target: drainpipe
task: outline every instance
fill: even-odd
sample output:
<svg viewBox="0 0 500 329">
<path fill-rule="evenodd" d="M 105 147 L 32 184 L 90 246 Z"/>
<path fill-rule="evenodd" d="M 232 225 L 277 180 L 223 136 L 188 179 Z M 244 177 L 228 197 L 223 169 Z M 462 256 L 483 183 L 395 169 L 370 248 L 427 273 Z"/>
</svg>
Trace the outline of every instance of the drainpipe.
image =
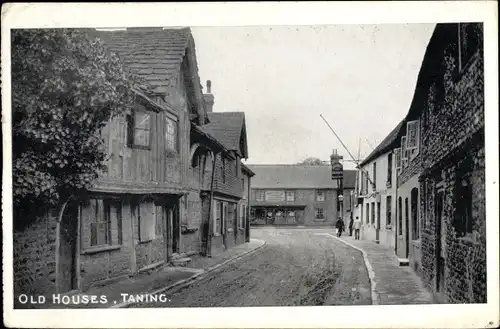
<svg viewBox="0 0 500 329">
<path fill-rule="evenodd" d="M 248 189 L 247 200 L 247 213 L 245 226 L 246 232 L 246 237 L 245 241 L 248 242 L 250 242 L 250 227 L 249 223 L 250 219 L 250 211 L 251 197 L 250 193 L 251 187 L 250 189 L 251 183 L 251 177 L 252 176 L 248 175 L 248 186 L 247 191 Z"/>
<path fill-rule="evenodd" d="M 208 221 L 209 219 L 208 226 L 207 238 L 206 255 L 207 257 L 211 257 L 211 248 L 213 224 L 213 212 L 212 208 L 214 191 L 214 180 L 215 176 L 216 160 L 217 153 L 213 152 L 212 172 L 211 179 L 210 194 L 208 211 L 209 209 Z"/>
</svg>

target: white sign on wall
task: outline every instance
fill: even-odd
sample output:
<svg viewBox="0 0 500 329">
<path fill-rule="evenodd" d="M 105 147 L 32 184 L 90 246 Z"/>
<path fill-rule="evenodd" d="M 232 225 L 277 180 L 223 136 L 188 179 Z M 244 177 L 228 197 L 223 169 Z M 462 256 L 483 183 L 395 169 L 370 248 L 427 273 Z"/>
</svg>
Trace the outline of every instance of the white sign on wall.
<svg viewBox="0 0 500 329">
<path fill-rule="evenodd" d="M 266 202 L 284 202 L 285 200 L 285 192 L 283 191 L 266 191 L 265 194 L 265 198 Z"/>
</svg>

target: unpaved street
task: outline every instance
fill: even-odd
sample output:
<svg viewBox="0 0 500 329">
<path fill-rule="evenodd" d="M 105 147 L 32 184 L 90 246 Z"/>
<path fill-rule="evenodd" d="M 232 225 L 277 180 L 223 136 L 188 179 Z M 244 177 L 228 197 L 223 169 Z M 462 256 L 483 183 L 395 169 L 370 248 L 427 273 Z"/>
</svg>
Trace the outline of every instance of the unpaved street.
<svg viewBox="0 0 500 329">
<path fill-rule="evenodd" d="M 370 304 L 370 287 L 367 271 L 363 262 L 362 254 L 331 237 L 324 235 L 326 231 L 334 235 L 333 230 L 317 229 L 292 229 L 258 228 L 251 231 L 252 238 L 265 240 L 267 244 L 255 253 L 231 264 L 199 281 L 185 288 L 170 293 L 170 302 L 166 303 L 136 305 L 135 307 L 199 307 L 258 306 L 335 305 Z"/>
</svg>

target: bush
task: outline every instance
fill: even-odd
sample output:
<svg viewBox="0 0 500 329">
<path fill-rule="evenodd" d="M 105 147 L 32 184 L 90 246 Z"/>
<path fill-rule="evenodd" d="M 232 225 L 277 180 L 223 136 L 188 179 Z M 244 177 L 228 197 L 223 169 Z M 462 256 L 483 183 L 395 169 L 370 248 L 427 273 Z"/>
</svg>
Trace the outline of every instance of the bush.
<svg viewBox="0 0 500 329">
<path fill-rule="evenodd" d="M 17 213 L 29 212 L 42 206 L 60 204 L 69 196 L 85 190 L 105 168 L 107 149 L 100 136 L 100 131 L 111 117 L 124 113 L 129 113 L 135 97 L 132 89 L 134 81 L 124 70 L 116 56 L 108 52 L 98 39 L 85 30 L 53 29 L 38 29 L 34 30 L 12 30 L 12 97 L 13 187 L 14 209 Z"/>
</svg>

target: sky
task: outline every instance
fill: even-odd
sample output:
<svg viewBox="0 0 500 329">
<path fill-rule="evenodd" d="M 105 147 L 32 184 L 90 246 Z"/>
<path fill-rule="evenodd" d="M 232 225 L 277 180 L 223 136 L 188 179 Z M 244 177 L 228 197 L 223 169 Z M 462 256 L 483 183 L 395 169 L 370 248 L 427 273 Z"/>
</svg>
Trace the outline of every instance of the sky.
<svg viewBox="0 0 500 329">
<path fill-rule="evenodd" d="M 308 157 L 316 157 L 326 161 L 335 148 L 346 160 L 351 158 L 320 116 L 322 114 L 342 140 L 353 156 L 365 158 L 405 116 L 410 105 L 424 53 L 434 28 L 436 24 L 387 24 L 381 25 L 278 26 L 238 27 L 191 27 L 194 37 L 200 78 L 204 87 L 206 80 L 212 80 L 212 93 L 215 97 L 214 112 L 245 111 L 249 154 L 248 164 L 291 164 L 299 162 Z M 348 168 L 353 164 L 345 162 L 343 167 Z"/>
</svg>

